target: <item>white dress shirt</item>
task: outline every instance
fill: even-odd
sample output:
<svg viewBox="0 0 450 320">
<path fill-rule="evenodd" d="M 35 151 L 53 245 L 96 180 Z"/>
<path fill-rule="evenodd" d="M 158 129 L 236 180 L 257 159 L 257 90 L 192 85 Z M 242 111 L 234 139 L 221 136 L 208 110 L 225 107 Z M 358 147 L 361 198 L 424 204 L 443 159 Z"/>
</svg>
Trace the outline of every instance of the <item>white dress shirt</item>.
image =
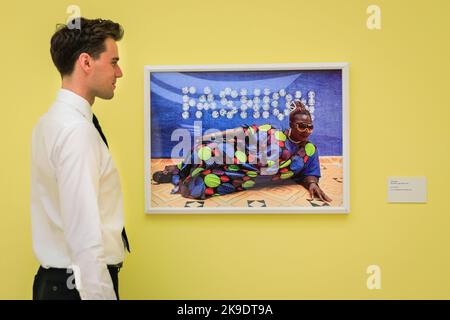
<svg viewBox="0 0 450 320">
<path fill-rule="evenodd" d="M 31 215 L 33 250 L 42 267 L 68 268 L 74 266 L 80 271 L 79 278 L 81 286 L 77 288 L 82 299 L 116 299 L 111 278 L 106 264 L 118 264 L 124 260 L 124 247 L 121 236 L 123 225 L 123 214 L 122 197 L 119 176 L 108 149 L 92 121 L 93 115 L 90 104 L 85 99 L 71 91 L 60 88 L 55 101 L 47 113 L 42 116 L 33 131 L 31 157 Z"/>
</svg>

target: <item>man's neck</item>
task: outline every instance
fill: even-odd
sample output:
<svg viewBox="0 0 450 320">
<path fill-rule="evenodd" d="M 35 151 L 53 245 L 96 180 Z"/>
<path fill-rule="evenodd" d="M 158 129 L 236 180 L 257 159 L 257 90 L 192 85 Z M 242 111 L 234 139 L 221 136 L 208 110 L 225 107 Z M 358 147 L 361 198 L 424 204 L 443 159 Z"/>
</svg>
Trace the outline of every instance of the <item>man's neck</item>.
<svg viewBox="0 0 450 320">
<path fill-rule="evenodd" d="M 64 89 L 69 90 L 82 97 L 89 102 L 91 108 L 95 101 L 95 96 L 89 93 L 87 89 L 82 87 L 83 86 L 77 85 L 77 81 L 73 81 L 73 79 L 63 78 L 62 83 L 62 89 Z"/>
</svg>

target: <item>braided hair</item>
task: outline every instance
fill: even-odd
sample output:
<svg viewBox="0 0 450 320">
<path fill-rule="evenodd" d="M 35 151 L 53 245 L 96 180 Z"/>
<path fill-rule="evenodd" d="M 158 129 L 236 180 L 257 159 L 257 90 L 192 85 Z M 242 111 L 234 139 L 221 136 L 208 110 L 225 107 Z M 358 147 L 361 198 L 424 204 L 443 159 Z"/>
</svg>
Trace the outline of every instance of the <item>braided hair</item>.
<svg viewBox="0 0 450 320">
<path fill-rule="evenodd" d="M 291 111 L 289 117 L 289 119 L 290 123 L 295 122 L 295 115 L 299 114 L 303 114 L 309 116 L 311 120 L 312 118 L 310 113 L 306 108 L 306 107 L 302 102 L 298 100 L 295 100 L 290 103 L 290 105 Z"/>
</svg>

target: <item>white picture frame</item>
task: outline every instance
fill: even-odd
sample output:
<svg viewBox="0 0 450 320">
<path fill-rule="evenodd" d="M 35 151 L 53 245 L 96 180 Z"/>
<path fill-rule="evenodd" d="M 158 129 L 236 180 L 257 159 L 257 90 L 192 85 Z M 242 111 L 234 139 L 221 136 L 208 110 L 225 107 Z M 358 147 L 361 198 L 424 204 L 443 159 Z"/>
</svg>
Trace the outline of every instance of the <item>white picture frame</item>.
<svg viewBox="0 0 450 320">
<path fill-rule="evenodd" d="M 144 152 L 145 174 L 144 182 L 145 194 L 145 213 L 152 214 L 346 214 L 350 212 L 350 178 L 349 137 L 349 64 L 344 62 L 336 63 L 296 63 L 262 64 L 214 65 L 151 66 L 144 66 Z M 209 206 L 187 207 L 179 205 L 165 204 L 165 194 L 158 194 L 162 204 L 158 204 L 154 201 L 156 197 L 154 191 L 158 186 L 152 184 L 152 174 L 156 171 L 152 169 L 152 139 L 152 95 L 157 96 L 153 89 L 158 88 L 162 92 L 167 89 L 161 88 L 162 82 L 156 83 L 156 77 L 163 75 L 173 75 L 172 79 L 178 75 L 182 76 L 194 73 L 200 76 L 204 73 L 210 75 L 214 73 L 222 76 L 234 73 L 244 78 L 246 72 L 250 76 L 254 74 L 264 74 L 274 72 L 281 73 L 285 72 L 294 74 L 300 72 L 300 80 L 302 75 L 312 75 L 308 77 L 314 79 L 314 75 L 320 75 L 325 73 L 315 71 L 324 71 L 330 74 L 340 74 L 340 105 L 341 118 L 340 138 L 341 144 L 340 149 L 342 160 L 336 165 L 342 169 L 340 178 L 334 179 L 343 185 L 339 205 L 301 206 L 270 206 L 258 207 L 230 206 L 226 205 L 210 207 Z M 180 92 L 180 107 L 182 104 L 183 88 L 179 88 Z M 326 91 L 326 84 L 322 83 L 320 88 Z M 310 85 L 317 85 L 318 80 L 310 80 L 315 83 Z M 167 192 L 167 197 L 172 197 L 173 195 Z M 191 200 L 186 198 L 186 205 Z M 179 122 L 177 121 L 170 121 L 171 124 Z M 321 99 L 319 91 L 317 99 Z M 195 199 L 191 201 L 200 202 Z M 172 103 L 176 104 L 178 100 Z M 299 189 L 303 187 L 298 185 Z"/>
</svg>

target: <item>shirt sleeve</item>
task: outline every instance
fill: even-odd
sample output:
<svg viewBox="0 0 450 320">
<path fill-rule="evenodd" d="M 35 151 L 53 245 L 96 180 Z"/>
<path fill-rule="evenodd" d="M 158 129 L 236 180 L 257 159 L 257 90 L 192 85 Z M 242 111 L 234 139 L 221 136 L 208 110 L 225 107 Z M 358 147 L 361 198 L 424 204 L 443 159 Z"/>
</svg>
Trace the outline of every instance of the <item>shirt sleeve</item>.
<svg viewBox="0 0 450 320">
<path fill-rule="evenodd" d="M 301 177 L 310 176 L 315 176 L 318 178 L 322 177 L 321 176 L 320 165 L 319 159 L 319 155 L 316 145 L 315 148 L 314 154 L 308 157 L 308 159 L 302 171 L 301 172 Z"/>
<path fill-rule="evenodd" d="M 116 299 L 111 277 L 108 271 L 104 255 L 100 216 L 98 204 L 99 184 L 101 173 L 101 147 L 97 131 L 89 122 L 67 130 L 63 136 L 62 142 L 56 156 L 56 177 L 58 186 L 61 212 L 66 243 L 72 262 L 79 269 L 80 283 L 80 288 L 77 288 L 82 299 Z"/>
</svg>

